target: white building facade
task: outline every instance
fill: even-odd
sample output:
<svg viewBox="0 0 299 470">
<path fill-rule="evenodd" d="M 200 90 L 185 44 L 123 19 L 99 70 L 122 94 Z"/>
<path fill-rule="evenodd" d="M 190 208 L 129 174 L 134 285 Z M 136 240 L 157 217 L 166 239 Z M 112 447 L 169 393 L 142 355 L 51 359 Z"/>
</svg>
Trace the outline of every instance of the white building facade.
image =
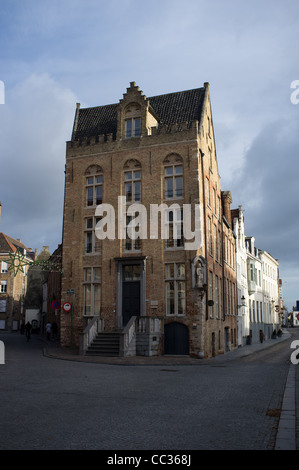
<svg viewBox="0 0 299 470">
<path fill-rule="evenodd" d="M 267 338 L 271 337 L 274 330 L 277 331 L 280 325 L 280 303 L 279 280 L 279 273 L 278 269 L 279 265 L 278 260 L 274 259 L 270 254 L 265 251 L 260 251 L 260 255 L 262 263 L 263 289 L 264 318 L 264 332 Z"/>
<path fill-rule="evenodd" d="M 248 281 L 247 283 L 247 253 L 245 241 L 245 229 L 244 216 L 242 206 L 239 206 L 238 209 L 232 211 L 233 230 L 236 237 L 236 259 L 237 281 L 237 296 L 238 318 L 238 346 L 244 346 L 250 333 L 249 310 Z"/>
</svg>

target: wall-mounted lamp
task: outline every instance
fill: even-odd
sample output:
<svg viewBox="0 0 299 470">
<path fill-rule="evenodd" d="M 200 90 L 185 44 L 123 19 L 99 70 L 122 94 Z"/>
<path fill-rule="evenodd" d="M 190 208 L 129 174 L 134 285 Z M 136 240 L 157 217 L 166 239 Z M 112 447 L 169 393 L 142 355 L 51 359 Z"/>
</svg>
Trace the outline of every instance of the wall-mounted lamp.
<svg viewBox="0 0 299 470">
<path fill-rule="evenodd" d="M 241 305 L 237 305 L 237 307 L 238 309 L 242 307 L 245 307 L 246 305 L 245 300 L 246 300 L 244 296 L 244 294 L 241 298 Z"/>
</svg>

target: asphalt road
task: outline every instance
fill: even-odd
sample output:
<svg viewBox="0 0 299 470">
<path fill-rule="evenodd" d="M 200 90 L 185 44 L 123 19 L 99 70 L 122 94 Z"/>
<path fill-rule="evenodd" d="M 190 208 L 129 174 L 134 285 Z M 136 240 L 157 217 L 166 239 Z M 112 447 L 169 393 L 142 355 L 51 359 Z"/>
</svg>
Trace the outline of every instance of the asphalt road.
<svg viewBox="0 0 299 470">
<path fill-rule="evenodd" d="M 152 366 L 143 365 L 131 366 L 76 362 L 45 357 L 42 352 L 44 344 L 40 337 L 33 335 L 29 343 L 20 333 L 0 333 L 0 339 L 5 343 L 5 364 L 0 365 L 0 450 L 165 450 L 270 450 L 274 448 L 279 417 L 276 412 L 281 406 L 290 360 L 290 340 L 279 343 L 272 347 L 246 357 L 225 361 L 199 361 L 198 365 Z M 299 339 L 299 331 L 295 330 L 293 339 Z"/>
</svg>

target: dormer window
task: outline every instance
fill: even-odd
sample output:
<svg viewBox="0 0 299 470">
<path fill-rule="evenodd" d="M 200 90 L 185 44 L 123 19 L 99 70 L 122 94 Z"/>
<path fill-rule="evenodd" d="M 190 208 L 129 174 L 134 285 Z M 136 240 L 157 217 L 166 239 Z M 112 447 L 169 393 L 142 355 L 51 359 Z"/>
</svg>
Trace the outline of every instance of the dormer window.
<svg viewBox="0 0 299 470">
<path fill-rule="evenodd" d="M 141 118 L 132 118 L 130 119 L 126 119 L 125 124 L 125 137 L 128 138 L 135 137 L 139 137 L 141 134 Z"/>
</svg>

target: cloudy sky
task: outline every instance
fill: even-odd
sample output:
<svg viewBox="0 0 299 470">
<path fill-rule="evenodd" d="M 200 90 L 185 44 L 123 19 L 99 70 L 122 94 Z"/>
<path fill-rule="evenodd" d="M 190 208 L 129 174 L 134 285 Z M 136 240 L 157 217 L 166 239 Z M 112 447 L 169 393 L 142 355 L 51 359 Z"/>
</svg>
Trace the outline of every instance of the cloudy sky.
<svg viewBox="0 0 299 470">
<path fill-rule="evenodd" d="M 238 0 L 150 0 L 108 0 L 0 0 L 0 79 L 5 87 L 4 104 L 0 104 L 0 200 L 3 205 L 0 230 L 15 238 L 20 238 L 29 247 L 40 249 L 47 244 L 52 252 L 61 241 L 64 183 L 65 142 L 70 140 L 76 104 L 80 102 L 82 107 L 117 103 L 132 80 L 149 96 L 201 87 L 205 81 L 210 83 L 210 88 L 218 161 L 223 190 L 230 190 L 233 198 L 232 209 L 242 205 L 245 213 L 246 235 L 256 237 L 256 246 L 279 259 L 284 298 L 290 310 L 299 296 L 299 206 L 299 102 L 299 12 L 299 3 L 295 0 L 253 0 L 249 2 Z M 298 93 L 290 85 L 298 79 Z"/>
</svg>

